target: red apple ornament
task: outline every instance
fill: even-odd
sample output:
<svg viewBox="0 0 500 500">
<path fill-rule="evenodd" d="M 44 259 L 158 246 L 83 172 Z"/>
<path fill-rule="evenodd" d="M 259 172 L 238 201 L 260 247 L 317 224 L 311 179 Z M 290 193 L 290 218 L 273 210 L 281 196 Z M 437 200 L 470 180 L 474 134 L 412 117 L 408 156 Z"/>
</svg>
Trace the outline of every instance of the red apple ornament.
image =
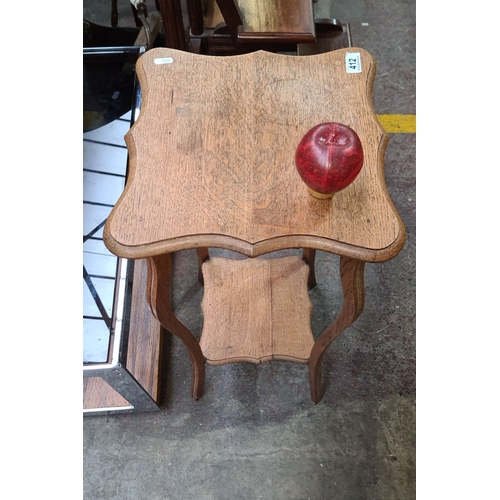
<svg viewBox="0 0 500 500">
<path fill-rule="evenodd" d="M 364 156 L 361 142 L 356 132 L 346 125 L 335 122 L 317 124 L 307 132 L 300 141 L 296 150 L 295 159 L 296 167 L 300 176 L 308 188 L 310 193 L 317 198 L 329 198 L 352 183 L 360 172 L 363 165 Z"/>
</svg>

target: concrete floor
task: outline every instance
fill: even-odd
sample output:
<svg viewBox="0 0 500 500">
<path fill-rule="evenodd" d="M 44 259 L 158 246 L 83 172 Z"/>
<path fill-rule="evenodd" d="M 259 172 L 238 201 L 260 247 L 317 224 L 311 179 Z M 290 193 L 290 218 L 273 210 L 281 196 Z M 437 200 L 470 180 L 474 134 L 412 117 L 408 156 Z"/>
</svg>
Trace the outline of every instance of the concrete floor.
<svg viewBox="0 0 500 500">
<path fill-rule="evenodd" d="M 415 350 L 415 240 L 415 134 L 391 134 L 385 158 L 386 185 L 407 229 L 407 242 L 398 256 L 384 264 L 367 264 L 365 273 L 366 303 L 362 316 L 330 346 L 323 363 L 323 400 L 316 406 L 310 400 L 306 366 L 283 362 L 207 367 L 205 394 L 197 403 L 189 397 L 191 370 L 187 352 L 177 338 L 167 335 L 164 357 L 164 397 L 160 412 L 83 418 L 83 491 L 85 500 L 227 499 L 312 500 L 396 500 L 416 498 L 415 445 L 416 383 Z M 317 17 L 332 17 L 350 23 L 354 45 L 368 50 L 377 60 L 378 67 L 373 90 L 373 102 L 377 114 L 415 114 L 415 3 L 404 0 L 320 0 L 315 5 Z M 314 334 L 319 334 L 340 311 L 342 299 L 338 275 L 338 257 L 319 252 L 317 263 L 318 286 L 312 293 Z M 201 287 L 196 280 L 196 256 L 191 252 L 177 253 L 174 303 L 179 316 L 195 332 L 201 332 Z M 84 19 L 110 25 L 110 1 L 84 0 Z M 130 25 L 128 2 L 122 1 L 119 25 Z"/>
</svg>

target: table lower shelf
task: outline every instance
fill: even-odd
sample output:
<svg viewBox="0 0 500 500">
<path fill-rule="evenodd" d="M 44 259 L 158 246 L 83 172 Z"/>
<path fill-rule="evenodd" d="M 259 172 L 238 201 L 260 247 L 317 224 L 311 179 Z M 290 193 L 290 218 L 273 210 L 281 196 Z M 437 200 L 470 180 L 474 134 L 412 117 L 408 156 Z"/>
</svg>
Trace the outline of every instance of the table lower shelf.
<svg viewBox="0 0 500 500">
<path fill-rule="evenodd" d="M 273 259 L 258 258 L 243 260 L 234 260 L 217 257 L 211 258 L 203 263 L 202 269 L 204 278 L 204 294 L 201 305 L 204 317 L 204 322 L 200 341 L 200 345 L 207 364 L 214 365 L 245 361 L 259 364 L 263 362 L 278 359 L 307 364 L 314 342 L 310 324 L 312 307 L 307 288 L 309 272 L 309 267 L 300 257 L 291 256 Z"/>
</svg>

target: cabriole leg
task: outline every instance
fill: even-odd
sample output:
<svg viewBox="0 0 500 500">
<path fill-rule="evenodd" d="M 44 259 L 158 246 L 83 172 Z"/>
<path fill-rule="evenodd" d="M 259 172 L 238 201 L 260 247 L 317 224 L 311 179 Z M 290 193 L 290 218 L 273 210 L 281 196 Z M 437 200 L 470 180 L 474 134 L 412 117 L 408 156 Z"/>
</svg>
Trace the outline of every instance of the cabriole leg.
<svg viewBox="0 0 500 500">
<path fill-rule="evenodd" d="M 153 315 L 157 318 L 164 328 L 181 339 L 188 351 L 191 358 L 192 368 L 192 397 L 196 400 L 200 398 L 203 394 L 203 390 L 205 374 L 205 360 L 198 342 L 190 331 L 175 315 L 171 306 L 170 297 L 170 284 L 172 269 L 172 257 L 170 253 L 152 257 L 147 259 L 148 269 L 147 299 Z"/>
<path fill-rule="evenodd" d="M 308 286 L 309 290 L 313 289 L 317 284 L 315 274 L 315 265 L 316 249 L 304 248 L 303 251 L 303 258 L 309 266 L 309 271 Z"/>
<path fill-rule="evenodd" d="M 351 325 L 359 316 L 363 310 L 365 297 L 364 280 L 364 268 L 365 262 L 356 259 L 345 257 L 341 257 L 340 262 L 340 270 L 341 280 L 344 298 L 341 312 L 331 325 L 324 331 L 316 341 L 311 352 L 309 360 L 309 378 L 312 401 L 316 404 L 322 399 L 321 386 L 321 371 L 322 359 L 327 348 L 334 339 Z"/>
</svg>

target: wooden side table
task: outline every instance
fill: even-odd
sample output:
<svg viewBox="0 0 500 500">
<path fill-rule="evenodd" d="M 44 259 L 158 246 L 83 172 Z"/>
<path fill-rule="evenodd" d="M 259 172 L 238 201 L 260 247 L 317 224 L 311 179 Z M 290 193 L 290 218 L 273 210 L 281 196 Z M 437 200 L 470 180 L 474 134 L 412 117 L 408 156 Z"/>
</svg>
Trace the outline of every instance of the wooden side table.
<svg viewBox="0 0 500 500">
<path fill-rule="evenodd" d="M 364 303 L 364 263 L 388 261 L 400 251 L 405 241 L 405 229 L 386 189 L 383 172 L 383 160 L 388 138 L 375 117 L 371 97 L 376 62 L 363 48 L 350 48 L 313 56 L 287 56 L 260 51 L 240 56 L 203 56 L 161 47 L 149 51 L 138 60 L 137 71 L 143 92 L 143 106 L 138 120 L 125 138 L 130 154 L 130 178 L 105 227 L 104 240 L 110 251 L 123 258 L 148 260 L 148 302 L 154 315 L 166 329 L 182 339 L 192 359 L 192 396 L 197 399 L 203 394 L 205 363 L 218 364 L 237 361 L 261 362 L 272 359 L 285 359 L 308 364 L 312 401 L 321 400 L 320 377 L 322 358 L 328 345 L 361 314 Z M 362 171 L 349 187 L 327 200 L 313 198 L 295 170 L 294 151 L 302 136 L 315 124 L 331 121 L 342 122 L 355 130 L 363 143 L 365 161 Z M 197 248 L 206 288 L 202 303 L 204 326 L 200 341 L 176 318 L 170 303 L 171 252 L 192 248 Z M 318 250 L 339 254 L 344 303 L 339 316 L 316 340 L 312 339 L 307 285 L 314 285 L 314 252 Z M 304 259 L 254 259 L 264 254 L 286 248 L 304 248 Z M 209 258 L 208 247 L 226 248 L 253 258 L 243 261 Z M 353 69 L 349 62 L 353 57 L 358 62 Z"/>
</svg>

